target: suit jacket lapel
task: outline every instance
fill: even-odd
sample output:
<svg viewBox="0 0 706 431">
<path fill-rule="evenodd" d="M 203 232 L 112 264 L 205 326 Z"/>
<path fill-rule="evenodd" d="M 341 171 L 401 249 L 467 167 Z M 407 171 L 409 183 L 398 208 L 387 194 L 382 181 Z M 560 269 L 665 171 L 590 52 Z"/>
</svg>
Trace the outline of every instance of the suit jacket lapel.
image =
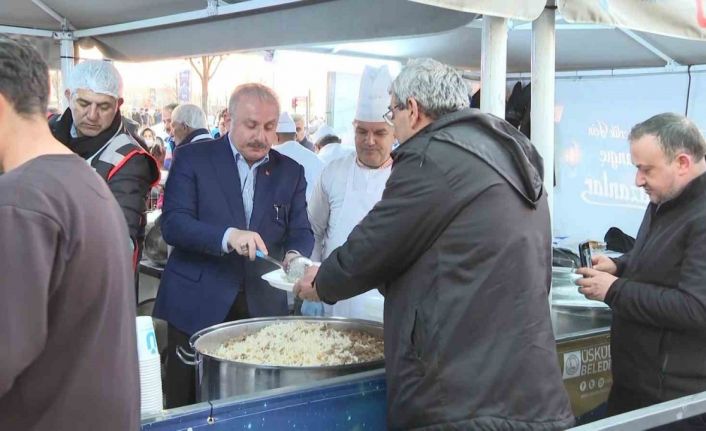
<svg viewBox="0 0 706 431">
<path fill-rule="evenodd" d="M 211 155 L 211 160 L 213 164 L 217 179 L 221 187 L 234 221 L 234 227 L 241 229 L 245 229 L 245 219 L 239 175 L 235 160 L 230 145 L 227 135 L 214 143 L 215 149 Z"/>
<path fill-rule="evenodd" d="M 273 195 L 272 179 L 274 174 L 273 169 L 275 165 L 272 154 L 276 150 L 270 150 L 270 161 L 260 166 L 257 170 L 257 180 L 255 186 L 254 202 L 253 211 L 251 217 L 249 230 L 256 230 L 260 225 L 265 214 L 269 214 L 269 211 L 274 211 L 272 195 Z"/>
</svg>

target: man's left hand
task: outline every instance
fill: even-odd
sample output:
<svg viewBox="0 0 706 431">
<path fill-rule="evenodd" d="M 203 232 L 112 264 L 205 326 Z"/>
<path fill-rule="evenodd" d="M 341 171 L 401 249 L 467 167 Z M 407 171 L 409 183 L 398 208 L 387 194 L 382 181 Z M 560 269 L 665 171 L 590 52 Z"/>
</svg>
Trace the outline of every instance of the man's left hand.
<svg viewBox="0 0 706 431">
<path fill-rule="evenodd" d="M 315 264 L 306 269 L 305 274 L 295 284 L 293 290 L 294 295 L 303 300 L 318 302 L 322 301 L 318 296 L 314 283 L 314 280 L 319 269 Z"/>
<path fill-rule="evenodd" d="M 608 291 L 617 278 L 609 273 L 590 268 L 579 268 L 576 272 L 577 274 L 584 275 L 585 277 L 577 280 L 576 284 L 580 286 L 579 291 L 582 294 L 588 299 L 602 301 L 604 301 Z"/>
</svg>

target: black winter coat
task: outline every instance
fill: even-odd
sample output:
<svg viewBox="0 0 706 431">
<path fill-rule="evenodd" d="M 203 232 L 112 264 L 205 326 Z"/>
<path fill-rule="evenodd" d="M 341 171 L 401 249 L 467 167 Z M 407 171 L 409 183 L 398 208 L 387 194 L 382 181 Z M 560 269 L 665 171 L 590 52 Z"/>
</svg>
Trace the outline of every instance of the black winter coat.
<svg viewBox="0 0 706 431">
<path fill-rule="evenodd" d="M 385 362 L 387 378 L 388 426 L 393 429 L 566 430 L 574 422 L 558 364 L 547 296 L 551 273 L 551 246 L 549 214 L 541 176 L 541 158 L 527 139 L 507 122 L 473 109 L 467 109 L 441 117 L 395 150 L 393 168 L 381 200 L 351 233 L 347 241 L 324 261 L 315 280 L 319 296 L 328 303 L 354 296 L 381 284 L 385 297 Z"/>
<path fill-rule="evenodd" d="M 706 390 L 706 173 L 691 181 L 679 196 L 659 206 L 649 204 L 632 250 L 617 260 L 619 278 L 609 289 L 605 301 L 613 310 L 611 342 L 612 372 L 615 386 L 621 386 L 639 394 L 641 399 L 651 400 L 650 404 L 673 399 Z"/>
<path fill-rule="evenodd" d="M 144 232 L 146 221 L 146 198 L 152 184 L 159 180 L 160 172 L 154 159 L 145 154 L 136 156 L 129 159 L 110 180 L 103 176 L 123 212 L 133 244 L 140 247 L 144 238 Z M 67 109 L 63 114 L 52 117 L 49 121 L 49 126 L 54 137 L 84 159 L 94 156 L 111 138 L 120 133 L 128 135 L 138 146 L 139 144 L 123 125 L 119 110 L 110 127 L 93 138 L 72 138 L 70 133 L 73 122 L 70 109 Z M 96 169 L 96 162 L 92 166 Z"/>
</svg>

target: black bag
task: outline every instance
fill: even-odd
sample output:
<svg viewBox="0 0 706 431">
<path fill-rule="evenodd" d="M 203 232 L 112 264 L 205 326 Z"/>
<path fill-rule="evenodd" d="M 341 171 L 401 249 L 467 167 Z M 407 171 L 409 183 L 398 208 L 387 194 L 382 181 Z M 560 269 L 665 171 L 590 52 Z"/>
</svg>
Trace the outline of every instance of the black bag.
<svg viewBox="0 0 706 431">
<path fill-rule="evenodd" d="M 604 241 L 607 249 L 618 252 L 625 253 L 629 251 L 633 248 L 635 242 L 634 238 L 626 234 L 622 231 L 616 227 L 611 227 L 607 232 L 604 237 Z"/>
<path fill-rule="evenodd" d="M 579 256 L 574 252 L 568 249 L 564 248 L 557 247 L 553 247 L 552 266 L 557 267 L 561 267 L 578 268 L 580 265 L 579 260 Z"/>
<path fill-rule="evenodd" d="M 145 240 L 144 255 L 153 262 L 162 266 L 166 265 L 168 252 L 167 245 L 162 236 L 161 229 L 161 214 L 150 228 L 149 226 Z"/>
</svg>

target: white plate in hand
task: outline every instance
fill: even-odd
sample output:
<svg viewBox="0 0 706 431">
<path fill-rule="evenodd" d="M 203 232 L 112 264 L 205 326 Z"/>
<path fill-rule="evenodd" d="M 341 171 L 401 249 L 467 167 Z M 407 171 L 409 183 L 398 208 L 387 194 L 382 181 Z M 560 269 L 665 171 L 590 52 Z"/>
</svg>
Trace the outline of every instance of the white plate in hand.
<svg viewBox="0 0 706 431">
<path fill-rule="evenodd" d="M 560 299 L 552 300 L 552 305 L 561 307 L 578 308 L 610 308 L 607 304 L 601 301 L 596 300 L 592 300 L 584 298 L 575 300 L 569 299 Z"/>
<path fill-rule="evenodd" d="M 281 268 L 274 271 L 272 271 L 261 276 L 261 278 L 269 283 L 273 287 L 290 292 L 293 292 L 293 287 L 295 283 L 287 281 L 285 272 Z"/>
</svg>

